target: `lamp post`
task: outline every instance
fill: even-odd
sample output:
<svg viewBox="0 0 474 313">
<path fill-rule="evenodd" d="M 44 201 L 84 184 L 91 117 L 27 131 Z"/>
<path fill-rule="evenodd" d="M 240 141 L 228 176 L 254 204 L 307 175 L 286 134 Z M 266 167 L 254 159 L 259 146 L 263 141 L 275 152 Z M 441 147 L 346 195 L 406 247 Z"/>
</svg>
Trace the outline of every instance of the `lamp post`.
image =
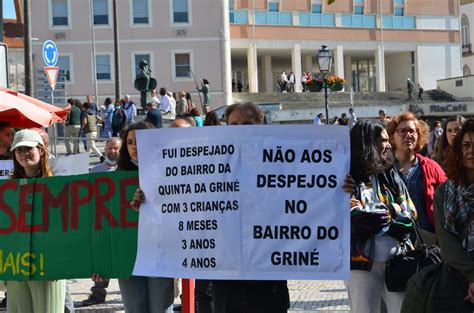
<svg viewBox="0 0 474 313">
<path fill-rule="evenodd" d="M 316 56 L 319 69 L 323 76 L 323 83 L 325 98 L 326 123 L 327 124 L 329 124 L 329 115 L 327 86 L 327 76 L 331 68 L 332 64 L 332 56 L 330 51 L 328 50 L 326 45 L 322 45 L 321 49 L 318 52 L 317 56 Z"/>
</svg>

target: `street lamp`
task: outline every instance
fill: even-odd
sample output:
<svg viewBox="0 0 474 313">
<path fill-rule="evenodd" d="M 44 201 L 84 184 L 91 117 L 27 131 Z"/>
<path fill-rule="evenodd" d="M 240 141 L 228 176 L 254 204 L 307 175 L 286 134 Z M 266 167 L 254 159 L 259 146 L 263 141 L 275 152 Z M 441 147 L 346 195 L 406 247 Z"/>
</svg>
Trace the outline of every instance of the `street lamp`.
<svg viewBox="0 0 474 313">
<path fill-rule="evenodd" d="M 328 102 L 327 83 L 327 76 L 331 68 L 332 64 L 332 56 L 330 51 L 328 50 L 326 45 L 322 45 L 322 47 L 318 52 L 317 57 L 316 55 L 318 66 L 322 75 L 323 75 L 323 83 L 325 98 L 326 123 L 327 124 L 329 124 Z"/>
</svg>

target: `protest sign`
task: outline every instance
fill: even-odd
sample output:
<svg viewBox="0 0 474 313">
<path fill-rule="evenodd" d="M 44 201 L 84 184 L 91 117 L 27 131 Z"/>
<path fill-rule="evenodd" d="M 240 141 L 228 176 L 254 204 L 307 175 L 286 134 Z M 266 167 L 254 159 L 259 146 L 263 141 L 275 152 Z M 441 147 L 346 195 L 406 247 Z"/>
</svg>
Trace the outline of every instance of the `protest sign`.
<svg viewBox="0 0 474 313">
<path fill-rule="evenodd" d="M 11 160 L 0 160 L 0 180 L 7 179 L 9 179 L 13 169 L 13 161 Z"/>
<path fill-rule="evenodd" d="M 128 206 L 138 185 L 137 172 L 120 172 L 100 173 L 73 176 L 41 178 L 35 179 L 7 180 L 0 181 L 0 280 L 37 280 L 91 277 L 92 273 L 98 273 L 109 278 L 130 276 L 135 262 L 138 214 Z"/>
<path fill-rule="evenodd" d="M 59 157 L 55 158 L 51 158 L 49 161 L 53 172 L 55 176 L 64 176 L 85 174 L 89 172 L 89 155 L 86 151 L 86 153 L 77 154 L 66 156 Z"/>
<path fill-rule="evenodd" d="M 140 183 L 147 199 L 140 209 L 138 249 L 133 275 L 217 279 L 347 279 L 349 274 L 349 241 L 350 235 L 349 196 L 343 192 L 341 185 L 349 170 L 350 154 L 348 128 L 337 126 L 314 127 L 310 126 L 234 126 L 179 129 L 165 129 L 137 131 Z"/>
</svg>

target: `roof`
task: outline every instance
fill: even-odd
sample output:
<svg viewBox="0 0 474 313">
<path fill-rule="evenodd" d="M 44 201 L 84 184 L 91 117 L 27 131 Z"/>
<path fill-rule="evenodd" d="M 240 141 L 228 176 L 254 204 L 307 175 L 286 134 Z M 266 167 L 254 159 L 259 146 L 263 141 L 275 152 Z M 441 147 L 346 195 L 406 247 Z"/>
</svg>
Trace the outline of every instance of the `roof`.
<svg viewBox="0 0 474 313">
<path fill-rule="evenodd" d="M 3 39 L 5 44 L 10 48 L 24 48 L 24 26 L 22 22 L 22 18 L 21 5 L 20 0 L 14 0 L 15 9 L 17 18 L 15 19 L 3 19 L 3 23 L 4 35 Z"/>
</svg>

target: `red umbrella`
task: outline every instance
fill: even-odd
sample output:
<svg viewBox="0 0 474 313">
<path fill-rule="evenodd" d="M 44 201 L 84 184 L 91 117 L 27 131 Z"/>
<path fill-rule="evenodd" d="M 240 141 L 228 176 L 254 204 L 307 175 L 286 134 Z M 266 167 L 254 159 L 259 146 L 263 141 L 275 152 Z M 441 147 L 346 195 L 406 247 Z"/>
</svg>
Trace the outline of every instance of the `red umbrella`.
<svg viewBox="0 0 474 313">
<path fill-rule="evenodd" d="M 64 108 L 57 107 L 28 96 L 2 87 L 0 87 L 0 121 L 9 123 L 11 127 L 17 128 L 46 127 L 53 125 L 55 123 L 64 121 L 70 109 L 70 105 Z"/>
</svg>

